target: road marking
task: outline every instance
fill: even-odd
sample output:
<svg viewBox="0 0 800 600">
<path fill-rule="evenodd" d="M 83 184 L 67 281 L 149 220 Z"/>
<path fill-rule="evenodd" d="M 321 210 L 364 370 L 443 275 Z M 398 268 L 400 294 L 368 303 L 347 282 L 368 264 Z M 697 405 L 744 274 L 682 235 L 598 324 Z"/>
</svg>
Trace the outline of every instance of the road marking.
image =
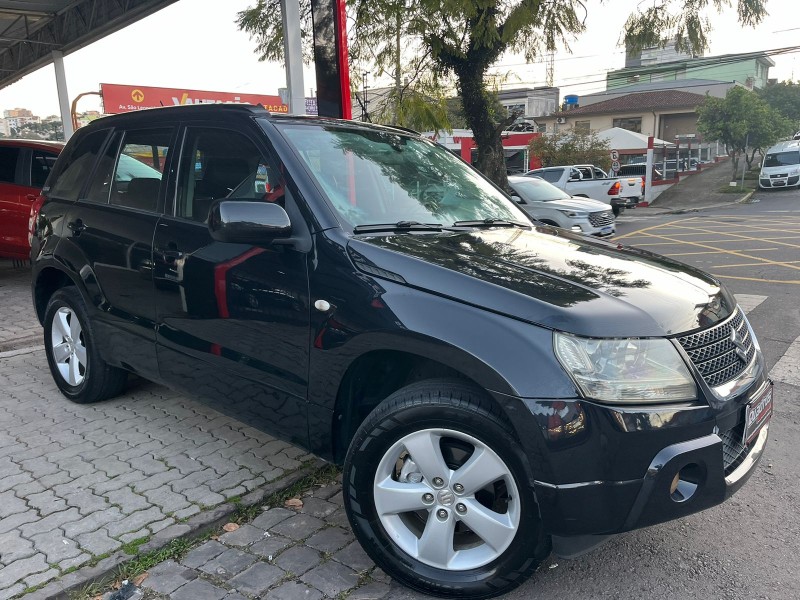
<svg viewBox="0 0 800 600">
<path fill-rule="evenodd" d="M 763 263 L 737 263 L 739 264 L 723 265 L 715 265 L 707 267 L 707 269 L 732 268 L 740 267 L 759 266 L 763 266 Z M 795 264 L 800 263 L 800 261 L 786 261 L 786 264 Z"/>
<path fill-rule="evenodd" d="M 800 280 L 785 280 L 769 279 L 746 277 L 737 276 L 733 276 L 716 273 L 711 273 L 716 277 L 720 278 L 740 280 L 763 283 L 772 283 L 787 284 L 800 285 Z"/>
<path fill-rule="evenodd" d="M 800 265 L 791 265 L 784 263 L 754 256 L 752 256 L 733 250 L 717 248 L 712 246 L 709 246 L 699 242 L 695 242 L 684 240 L 676 240 L 663 236 L 659 236 L 656 234 L 645 233 L 646 236 L 655 237 L 675 242 L 677 244 L 681 244 L 691 246 L 696 246 L 702 248 L 721 251 L 721 253 L 729 254 L 771 265 L 780 266 L 795 270 L 800 270 Z"/>
<path fill-rule="evenodd" d="M 784 354 L 778 361 L 770 372 L 770 376 L 773 380 L 793 385 L 800 386 L 800 336 L 792 343 Z"/>
<path fill-rule="evenodd" d="M 615 240 L 623 239 L 637 234 L 641 234 L 650 230 L 671 225 L 673 223 L 683 222 L 693 220 L 697 217 L 691 217 L 686 219 L 677 219 L 669 222 L 656 225 L 652 226 L 626 234 L 616 236 Z"/>
<path fill-rule="evenodd" d="M 735 294 L 735 298 L 742 309 L 746 314 L 752 311 L 768 298 L 768 296 L 745 294 Z"/>
<path fill-rule="evenodd" d="M 702 255 L 707 254 L 724 254 L 728 252 L 721 250 L 716 250 L 714 251 L 688 252 L 689 253 L 668 253 L 663 255 L 666 256 L 671 257 L 680 256 Z M 749 252 L 753 252 L 774 251 L 779 250 L 779 248 L 757 248 L 753 249 L 739 249 L 742 251 Z"/>
</svg>

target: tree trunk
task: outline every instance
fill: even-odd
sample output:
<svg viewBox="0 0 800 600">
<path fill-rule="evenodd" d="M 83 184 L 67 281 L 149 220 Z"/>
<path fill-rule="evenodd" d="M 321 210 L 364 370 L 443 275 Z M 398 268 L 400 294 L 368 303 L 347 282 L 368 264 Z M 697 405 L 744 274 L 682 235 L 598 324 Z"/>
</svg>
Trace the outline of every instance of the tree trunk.
<svg viewBox="0 0 800 600">
<path fill-rule="evenodd" d="M 732 180 L 736 180 L 739 163 L 739 153 L 736 151 L 731 151 L 730 153 L 732 165 L 733 172 L 732 173 Z"/>
<path fill-rule="evenodd" d="M 473 165 L 502 189 L 508 189 L 508 183 L 501 134 L 502 127 L 494 124 L 491 114 L 489 93 L 486 89 L 484 79 L 485 66 L 478 69 L 474 64 L 465 64 L 456 70 L 458 84 L 467 123 L 472 131 L 477 148 L 477 157 Z"/>
</svg>

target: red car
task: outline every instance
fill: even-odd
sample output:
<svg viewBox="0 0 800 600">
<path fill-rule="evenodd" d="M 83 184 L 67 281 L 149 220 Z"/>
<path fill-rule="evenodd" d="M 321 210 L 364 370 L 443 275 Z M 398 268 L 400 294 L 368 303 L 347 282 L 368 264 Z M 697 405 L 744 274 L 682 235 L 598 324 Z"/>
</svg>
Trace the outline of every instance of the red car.
<svg viewBox="0 0 800 600">
<path fill-rule="evenodd" d="M 25 260 L 29 258 L 28 222 L 32 204 L 38 196 L 45 181 L 64 143 L 35 140 L 0 140 L 0 257 Z"/>
</svg>

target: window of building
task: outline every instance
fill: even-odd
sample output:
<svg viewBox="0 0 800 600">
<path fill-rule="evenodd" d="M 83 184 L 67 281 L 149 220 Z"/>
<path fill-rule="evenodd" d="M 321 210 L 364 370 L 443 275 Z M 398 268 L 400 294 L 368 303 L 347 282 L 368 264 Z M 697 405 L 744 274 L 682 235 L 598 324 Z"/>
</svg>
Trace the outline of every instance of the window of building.
<svg viewBox="0 0 800 600">
<path fill-rule="evenodd" d="M 517 115 L 516 122 L 522 121 L 526 113 L 526 103 L 514 103 L 504 105 L 507 110 L 509 115 L 515 114 Z"/>
<path fill-rule="evenodd" d="M 641 129 L 642 121 L 641 117 L 634 118 L 628 117 L 626 118 L 621 118 L 613 119 L 613 127 L 617 127 L 638 133 L 641 133 Z"/>
<path fill-rule="evenodd" d="M 584 120 L 582 121 L 575 121 L 573 128 L 577 132 L 590 133 L 590 120 Z"/>
</svg>

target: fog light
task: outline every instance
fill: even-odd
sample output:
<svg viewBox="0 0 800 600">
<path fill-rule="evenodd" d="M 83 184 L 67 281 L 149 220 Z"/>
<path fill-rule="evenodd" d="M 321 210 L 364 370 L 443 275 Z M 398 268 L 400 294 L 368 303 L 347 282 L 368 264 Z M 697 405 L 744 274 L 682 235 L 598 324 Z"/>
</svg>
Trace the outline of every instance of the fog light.
<svg viewBox="0 0 800 600">
<path fill-rule="evenodd" d="M 671 483 L 670 488 L 670 495 L 674 495 L 678 487 L 678 485 L 680 481 L 680 473 L 676 473 L 676 474 Z"/>
<path fill-rule="evenodd" d="M 691 498 L 705 479 L 705 470 L 696 464 L 689 464 L 680 469 L 673 479 L 670 485 L 670 498 L 677 503 L 685 502 Z"/>
</svg>

